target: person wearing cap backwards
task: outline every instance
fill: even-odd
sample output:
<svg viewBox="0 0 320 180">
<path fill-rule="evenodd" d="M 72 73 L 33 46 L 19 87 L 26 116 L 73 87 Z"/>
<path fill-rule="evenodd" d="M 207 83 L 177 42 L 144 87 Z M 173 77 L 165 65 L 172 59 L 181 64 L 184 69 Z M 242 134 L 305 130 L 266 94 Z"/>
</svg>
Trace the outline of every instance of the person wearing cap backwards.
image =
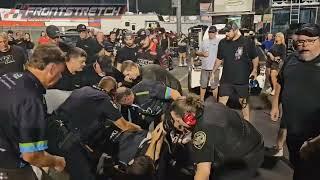
<svg viewBox="0 0 320 180">
<path fill-rule="evenodd" d="M 79 33 L 80 38 L 76 44 L 76 47 L 82 48 L 87 54 L 87 65 L 89 66 L 96 62 L 95 61 L 97 57 L 97 54 L 101 49 L 98 48 L 99 46 L 95 40 L 91 37 L 89 37 L 87 28 L 84 24 L 80 24 L 77 26 L 77 30 Z"/>
<path fill-rule="evenodd" d="M 81 74 L 81 87 L 86 86 L 90 86 L 98 84 L 101 79 L 106 76 L 111 76 L 115 78 L 118 83 L 120 83 L 124 81 L 124 77 L 122 73 L 119 71 L 113 66 L 112 65 L 112 58 L 107 56 L 99 56 L 94 64 L 91 65 L 86 67 L 84 71 Z"/>
<path fill-rule="evenodd" d="M 43 95 L 46 93 L 46 89 L 58 81 L 65 67 L 64 64 L 65 60 L 64 53 L 56 46 L 49 44 L 47 45 L 41 45 L 36 48 L 32 56 L 26 66 L 27 71 L 23 72 L 16 72 L 10 73 L 0 76 L 0 96 L 1 94 L 0 109 L 0 179 L 17 180 L 37 180 L 32 170 L 31 165 L 39 167 L 50 167 L 62 172 L 66 164 L 64 158 L 52 155 L 46 152 L 48 148 L 47 125 L 47 113 Z"/>
<path fill-rule="evenodd" d="M 223 30 L 226 32 L 226 38 L 222 39 L 219 44 L 218 48 L 217 59 L 214 66 L 212 75 L 218 70 L 223 61 L 223 71 L 222 76 L 220 81 L 219 94 L 219 102 L 226 105 L 227 102 L 230 96 L 236 95 L 239 99 L 239 101 L 242 107 L 242 113 L 245 120 L 250 120 L 250 112 L 249 105 L 247 99 L 249 96 L 249 77 L 256 79 L 257 75 L 257 71 L 259 60 L 256 49 L 255 44 L 252 40 L 246 38 L 240 34 L 239 28 L 234 21 L 230 21 Z M 252 69 L 250 73 L 251 65 L 252 63 Z"/>
<path fill-rule="evenodd" d="M 46 33 L 49 38 L 49 43 L 55 44 L 56 45 L 64 52 L 68 52 L 70 50 L 71 46 L 66 43 L 62 41 L 60 37 L 62 34 L 57 26 L 53 25 L 51 25 L 46 28 Z"/>
<path fill-rule="evenodd" d="M 191 131 L 193 135 L 192 146 L 192 158 L 196 164 L 196 172 L 194 178 L 196 180 L 221 180 L 249 180 L 253 177 L 263 161 L 264 153 L 264 145 L 262 136 L 250 123 L 242 119 L 237 112 L 228 108 L 222 104 L 214 102 L 214 99 L 208 99 L 204 104 L 197 95 L 190 94 L 186 97 L 182 97 L 172 103 L 165 117 L 165 121 L 182 133 L 187 133 Z"/>
<path fill-rule="evenodd" d="M 203 41 L 198 52 L 197 51 L 197 55 L 201 57 L 202 62 L 201 77 L 200 84 L 201 82 L 200 96 L 203 101 L 204 101 L 204 99 L 209 80 L 218 81 L 218 79 L 213 79 L 219 77 L 218 74 L 216 76 L 212 76 L 212 70 L 215 63 L 216 58 L 218 49 L 218 45 L 220 40 L 216 37 L 217 32 L 217 28 L 215 26 L 211 26 L 209 29 L 209 39 Z M 213 95 L 217 100 L 218 88 L 213 86 L 215 85 L 214 84 L 211 84 L 211 87 Z"/>
<path fill-rule="evenodd" d="M 0 34 L 0 75 L 11 72 L 22 72 L 24 69 L 24 65 L 27 61 L 28 59 L 23 48 L 15 45 L 9 45 L 9 38 L 7 34 L 8 33 L 3 32 L 1 33 Z"/>
<path fill-rule="evenodd" d="M 319 122 L 320 112 L 319 94 L 320 88 L 320 29 L 319 25 L 313 24 L 304 24 L 296 30 L 297 39 L 295 43 L 296 45 L 296 51 L 288 56 L 283 65 L 279 73 L 278 78 L 279 83 L 276 87 L 276 91 L 271 112 L 271 118 L 274 120 L 279 119 L 279 105 L 280 99 L 282 104 L 282 116 L 281 121 L 284 121 L 287 129 L 287 144 L 289 152 L 289 157 L 294 169 L 293 180 L 314 180 L 319 179 L 320 165 L 319 167 L 320 157 L 319 153 L 320 147 L 320 120 Z"/>
<path fill-rule="evenodd" d="M 125 34 L 124 42 L 125 40 L 125 46 L 118 50 L 117 53 L 116 58 L 117 64 L 117 68 L 120 72 L 122 64 L 122 63 L 127 60 L 130 60 L 136 63 L 137 59 L 138 48 L 134 42 L 135 39 L 132 33 L 130 32 L 129 32 Z"/>
</svg>

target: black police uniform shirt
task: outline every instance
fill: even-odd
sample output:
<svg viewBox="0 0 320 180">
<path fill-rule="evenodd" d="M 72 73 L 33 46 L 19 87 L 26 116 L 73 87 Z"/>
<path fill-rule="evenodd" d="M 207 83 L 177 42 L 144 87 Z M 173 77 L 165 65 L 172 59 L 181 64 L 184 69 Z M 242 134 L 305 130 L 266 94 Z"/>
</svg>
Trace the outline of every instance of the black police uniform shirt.
<svg viewBox="0 0 320 180">
<path fill-rule="evenodd" d="M 141 75 L 140 75 L 142 80 L 146 80 L 157 81 L 161 82 L 165 85 L 182 93 L 182 90 L 181 85 L 179 80 L 168 71 L 160 66 L 155 64 L 151 64 L 141 67 L 140 72 L 141 70 Z"/>
<path fill-rule="evenodd" d="M 18 46 L 13 45 L 12 47 L 11 45 L 9 51 L 5 52 L 0 52 L 0 75 L 11 72 L 22 72 L 24 69 L 24 65 L 27 61 L 27 57 L 22 48 Z"/>
<path fill-rule="evenodd" d="M 0 93 L 1 97 L 0 106 L 0 149 L 1 147 L 0 156 L 0 168 L 17 168 L 25 166 L 27 163 L 21 159 L 21 153 L 36 152 L 45 150 L 48 148 L 48 144 L 46 134 L 47 123 L 46 118 L 46 111 L 47 113 L 45 102 L 43 95 L 47 92 L 38 79 L 32 74 L 29 71 L 24 72 L 10 73 L 0 76 Z"/>
<path fill-rule="evenodd" d="M 109 95 L 105 92 L 90 86 L 87 86 L 82 88 L 74 90 L 69 97 L 57 110 L 58 114 L 61 113 L 66 116 L 65 118 L 68 122 L 70 127 L 74 129 L 76 128 L 83 132 L 82 134 L 86 134 L 90 126 L 95 122 L 102 122 L 108 120 L 115 121 L 122 117 L 118 108 L 114 103 Z"/>
<path fill-rule="evenodd" d="M 49 89 L 56 89 L 68 91 L 71 91 L 75 89 L 80 88 L 80 80 L 79 73 L 75 74 L 71 74 L 69 70 L 66 68 L 64 72 L 63 71 L 62 76 L 56 84 L 52 87 Z"/>
<path fill-rule="evenodd" d="M 219 166 L 219 164 L 232 159 L 243 160 L 246 162 L 246 156 L 250 154 L 254 149 L 263 147 L 262 144 L 263 144 L 262 137 L 258 131 L 248 122 L 242 119 L 237 112 L 232 110 L 221 104 L 209 100 L 205 102 L 204 111 L 202 117 L 198 119 L 198 124 L 193 132 L 193 143 L 194 159 L 195 163 L 208 162 L 212 162 L 214 166 Z"/>
<path fill-rule="evenodd" d="M 76 47 L 82 48 L 87 54 L 87 59 L 86 63 L 88 66 L 93 64 L 96 60 L 98 52 L 100 51 L 97 44 L 96 40 L 94 40 L 94 39 L 90 37 L 86 39 L 78 39 L 80 40 L 76 43 Z"/>
<path fill-rule="evenodd" d="M 218 46 L 218 50 L 217 57 L 218 59 L 223 60 L 223 71 L 222 76 L 220 82 L 223 83 L 238 85 L 244 85 L 248 84 L 249 80 L 250 73 L 250 69 L 252 65 L 252 60 L 258 56 L 256 50 L 255 45 L 253 41 L 242 36 L 240 36 L 237 40 L 231 41 L 224 39 L 221 40 Z"/>
<path fill-rule="evenodd" d="M 291 138 L 293 138 L 304 141 L 310 138 L 314 138 L 320 134 L 320 105 L 319 101 L 320 83 L 320 56 L 309 62 L 299 60 L 297 53 L 292 53 L 287 59 L 279 73 L 278 80 L 281 86 L 281 94 L 280 96 L 283 110 L 282 121 L 284 121 L 287 126 L 288 134 Z"/>
<path fill-rule="evenodd" d="M 138 48 L 139 47 L 128 48 L 130 47 L 124 46 L 123 48 L 119 49 L 117 53 L 116 58 L 117 63 L 122 63 L 127 60 L 130 60 L 134 62 L 137 62 Z"/>
<path fill-rule="evenodd" d="M 85 68 L 80 74 L 81 78 L 80 76 L 81 81 L 80 85 L 81 87 L 88 86 L 97 85 L 104 76 L 99 76 L 101 75 L 97 74 L 94 68 L 94 63 L 93 65 L 85 67 Z M 113 67 L 112 68 L 112 72 L 107 72 L 106 71 L 105 76 L 110 76 L 114 77 L 117 82 L 123 82 L 124 80 L 124 76 L 120 71 Z"/>
<path fill-rule="evenodd" d="M 143 50 L 139 52 L 138 51 L 137 59 L 137 63 L 142 67 L 149 64 L 159 64 L 158 57 L 157 55 L 153 55 L 149 53 L 152 51 L 148 50 Z"/>
</svg>

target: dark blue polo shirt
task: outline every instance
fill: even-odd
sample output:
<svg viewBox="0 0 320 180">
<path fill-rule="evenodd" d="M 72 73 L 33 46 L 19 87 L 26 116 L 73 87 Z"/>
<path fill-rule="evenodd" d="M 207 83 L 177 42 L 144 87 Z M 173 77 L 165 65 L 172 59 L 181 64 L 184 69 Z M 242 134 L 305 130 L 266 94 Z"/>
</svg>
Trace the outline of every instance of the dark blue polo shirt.
<svg viewBox="0 0 320 180">
<path fill-rule="evenodd" d="M 22 167 L 27 164 L 21 159 L 21 153 L 42 151 L 48 148 L 47 143 L 46 130 L 47 126 L 46 117 L 46 105 L 43 96 L 45 94 L 46 90 L 37 78 L 31 72 L 26 72 L 22 73 L 11 73 L 0 76 L 0 132 L 0 168 L 13 168 Z"/>
</svg>

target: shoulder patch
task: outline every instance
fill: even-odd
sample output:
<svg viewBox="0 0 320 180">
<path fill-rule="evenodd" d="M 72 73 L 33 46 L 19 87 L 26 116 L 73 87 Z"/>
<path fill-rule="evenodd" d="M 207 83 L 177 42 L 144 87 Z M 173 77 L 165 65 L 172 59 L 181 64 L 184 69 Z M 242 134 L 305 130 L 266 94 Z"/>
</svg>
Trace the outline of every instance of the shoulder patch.
<svg viewBox="0 0 320 180">
<path fill-rule="evenodd" d="M 203 149 L 202 148 L 206 142 L 206 133 L 202 131 L 199 131 L 195 133 L 193 137 L 193 144 L 195 148 L 201 150 L 199 149 Z"/>
</svg>

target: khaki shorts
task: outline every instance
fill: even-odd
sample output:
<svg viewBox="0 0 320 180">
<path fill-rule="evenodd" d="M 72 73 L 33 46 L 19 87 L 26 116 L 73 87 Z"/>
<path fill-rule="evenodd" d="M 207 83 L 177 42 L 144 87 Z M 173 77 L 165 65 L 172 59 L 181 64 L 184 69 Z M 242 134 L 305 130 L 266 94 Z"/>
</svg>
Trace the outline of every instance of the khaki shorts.
<svg viewBox="0 0 320 180">
<path fill-rule="evenodd" d="M 200 85 L 202 89 L 206 89 L 208 87 L 210 79 L 212 74 L 212 70 L 201 70 Z M 217 86 L 219 82 L 219 70 L 217 70 L 214 75 L 214 84 L 211 83 L 211 89 L 213 89 L 217 88 Z"/>
<path fill-rule="evenodd" d="M 183 53 L 179 53 L 179 57 L 185 59 L 186 59 L 187 55 L 187 53 L 185 52 Z"/>
</svg>

